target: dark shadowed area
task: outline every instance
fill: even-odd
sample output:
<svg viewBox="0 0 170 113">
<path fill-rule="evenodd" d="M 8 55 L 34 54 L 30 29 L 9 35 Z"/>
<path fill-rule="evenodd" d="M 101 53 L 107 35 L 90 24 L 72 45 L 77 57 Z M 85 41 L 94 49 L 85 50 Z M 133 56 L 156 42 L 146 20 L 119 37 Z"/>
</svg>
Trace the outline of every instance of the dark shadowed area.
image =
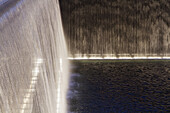
<svg viewBox="0 0 170 113">
<path fill-rule="evenodd" d="M 70 85 L 70 89 L 68 94 L 68 98 L 70 107 L 70 112 L 77 113 L 152 113 L 160 112 L 164 113 L 170 111 L 169 107 L 170 103 L 169 93 L 170 79 L 170 61 L 144 60 L 113 60 L 85 60 L 83 61 L 74 61 L 72 67 L 73 69 L 71 77 Z"/>
</svg>

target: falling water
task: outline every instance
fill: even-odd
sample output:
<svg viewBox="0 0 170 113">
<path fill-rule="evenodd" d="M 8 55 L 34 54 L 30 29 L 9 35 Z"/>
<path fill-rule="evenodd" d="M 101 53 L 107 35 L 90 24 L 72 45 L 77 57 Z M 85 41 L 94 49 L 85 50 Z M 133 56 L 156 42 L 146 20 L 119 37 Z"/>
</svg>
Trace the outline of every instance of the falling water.
<svg viewBox="0 0 170 113">
<path fill-rule="evenodd" d="M 58 0 L 0 0 L 0 113 L 66 113 L 67 108 L 66 105 L 66 99 L 65 99 L 67 88 L 67 80 L 68 68 L 67 53 L 65 41 L 62 26 L 61 20 L 60 9 Z"/>
<path fill-rule="evenodd" d="M 169 11 L 170 3 L 168 0 L 155 1 L 139 0 L 93 0 L 89 1 L 75 0 L 71 1 L 65 0 L 61 0 L 63 23 L 65 30 L 66 37 L 68 40 L 67 42 L 69 53 L 70 58 L 104 58 L 108 59 L 110 58 L 115 59 L 120 58 L 128 58 L 132 59 L 141 58 L 155 58 L 170 57 L 170 9 Z"/>
</svg>

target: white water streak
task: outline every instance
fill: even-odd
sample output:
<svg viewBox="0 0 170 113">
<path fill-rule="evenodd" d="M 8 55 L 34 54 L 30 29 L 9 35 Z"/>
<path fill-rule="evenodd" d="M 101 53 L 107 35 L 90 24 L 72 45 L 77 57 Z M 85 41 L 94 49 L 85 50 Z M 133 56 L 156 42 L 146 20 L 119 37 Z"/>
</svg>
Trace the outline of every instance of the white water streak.
<svg viewBox="0 0 170 113">
<path fill-rule="evenodd" d="M 32 71 L 32 80 L 31 78 L 29 89 L 26 90 L 28 90 L 28 94 L 27 92 L 26 95 L 24 97 L 23 104 L 21 108 L 21 112 L 19 113 L 25 113 L 26 107 L 30 105 L 31 103 L 29 102 L 32 102 L 31 94 L 32 96 L 35 90 L 35 87 L 37 83 L 38 75 L 39 77 L 40 67 L 43 62 L 43 59 L 39 58 L 37 60 L 36 58 L 35 65 L 35 66 L 33 70 Z"/>
<path fill-rule="evenodd" d="M 0 93 L 0 112 L 5 113 L 67 113 L 67 108 L 66 95 L 68 84 L 68 70 L 67 49 L 64 36 L 62 25 L 60 12 L 59 1 L 57 0 L 8 0 L 13 2 L 8 9 L 3 12 L 1 17 L 0 15 Z M 0 0 L 0 4 L 7 3 L 11 3 Z"/>
</svg>

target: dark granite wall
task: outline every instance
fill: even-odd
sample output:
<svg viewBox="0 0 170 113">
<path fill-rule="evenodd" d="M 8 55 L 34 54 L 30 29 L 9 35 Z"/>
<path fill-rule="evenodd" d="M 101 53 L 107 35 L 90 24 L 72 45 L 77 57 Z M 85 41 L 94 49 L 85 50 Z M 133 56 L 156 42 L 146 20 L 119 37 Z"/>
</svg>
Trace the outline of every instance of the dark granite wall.
<svg viewBox="0 0 170 113">
<path fill-rule="evenodd" d="M 118 56 L 118 54 L 127 54 L 131 55 L 136 54 L 141 54 L 145 56 L 148 54 L 152 55 L 155 54 L 158 56 L 164 56 L 170 54 L 170 0 L 60 0 L 63 23 L 66 39 L 67 37 L 67 45 L 69 49 L 70 56 L 77 54 L 114 54 Z"/>
</svg>

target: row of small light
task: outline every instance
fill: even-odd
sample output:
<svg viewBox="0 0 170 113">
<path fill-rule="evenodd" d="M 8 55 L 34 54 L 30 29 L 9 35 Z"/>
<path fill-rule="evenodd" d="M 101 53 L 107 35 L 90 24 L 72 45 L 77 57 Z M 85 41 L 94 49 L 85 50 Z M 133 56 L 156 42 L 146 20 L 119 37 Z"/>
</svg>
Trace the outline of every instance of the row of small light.
<svg viewBox="0 0 170 113">
<path fill-rule="evenodd" d="M 40 71 L 40 66 L 43 62 L 43 59 L 39 58 L 35 60 L 37 61 L 34 62 L 35 65 L 33 70 L 32 71 L 32 77 L 30 83 L 29 89 L 27 89 L 28 91 L 24 97 L 22 106 L 21 111 L 20 113 L 24 113 L 28 104 L 30 104 L 31 100 L 32 100 L 31 96 L 34 92 L 35 91 L 35 87 L 37 83 L 38 76 Z"/>
<path fill-rule="evenodd" d="M 144 57 L 70 57 L 67 59 L 73 60 L 77 60 L 90 59 L 116 59 L 114 60 L 119 59 L 123 59 L 121 60 L 126 59 L 170 59 L 170 57 L 155 57 L 157 56 L 153 57 L 148 57 L 142 56 Z"/>
</svg>

